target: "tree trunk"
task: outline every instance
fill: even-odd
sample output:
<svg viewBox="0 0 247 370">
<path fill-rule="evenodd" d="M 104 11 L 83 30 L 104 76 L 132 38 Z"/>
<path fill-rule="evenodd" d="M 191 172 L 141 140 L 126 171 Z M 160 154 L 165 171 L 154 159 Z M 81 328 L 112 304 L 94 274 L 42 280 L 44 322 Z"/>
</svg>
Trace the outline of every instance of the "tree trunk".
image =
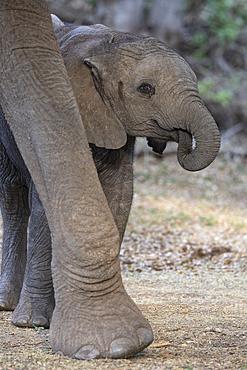
<svg viewBox="0 0 247 370">
<path fill-rule="evenodd" d="M 101 23 L 111 28 L 119 31 L 128 32 L 132 32 L 134 33 L 139 31 L 143 18 L 143 0 L 98 0 L 97 3 L 96 16 L 97 22 Z"/>
<path fill-rule="evenodd" d="M 172 48 L 176 48 L 176 47 L 181 36 L 183 26 L 183 22 L 184 0 L 155 0 L 151 10 L 150 17 L 148 22 L 151 29 L 153 35 L 165 43 Z"/>
</svg>

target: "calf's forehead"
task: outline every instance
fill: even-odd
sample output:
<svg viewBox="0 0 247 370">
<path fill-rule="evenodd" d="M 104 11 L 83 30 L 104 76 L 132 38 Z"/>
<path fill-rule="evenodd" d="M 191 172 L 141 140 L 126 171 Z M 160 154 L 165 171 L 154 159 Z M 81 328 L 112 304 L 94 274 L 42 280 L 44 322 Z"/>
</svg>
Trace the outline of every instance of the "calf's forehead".
<svg viewBox="0 0 247 370">
<path fill-rule="evenodd" d="M 90 26 L 78 26 L 73 28 L 61 37 L 60 42 L 61 51 L 65 54 L 67 58 L 80 58 L 97 55 L 102 64 L 106 64 L 105 67 L 109 66 L 109 70 L 113 73 L 117 69 L 123 69 L 131 75 L 149 75 L 158 79 L 169 78 L 178 78 L 185 76 L 196 82 L 196 76 L 184 59 L 178 54 L 161 42 L 154 38 L 135 35 L 114 31 L 107 27 L 102 25 L 94 25 Z"/>
<path fill-rule="evenodd" d="M 115 63 L 113 69 L 118 69 L 124 73 L 129 79 L 136 78 L 143 78 L 148 77 L 159 83 L 168 79 L 182 79 L 191 80 L 191 82 L 196 83 L 196 77 L 194 73 L 190 67 L 184 59 L 180 56 L 174 52 L 169 52 L 168 54 L 166 50 L 157 50 L 150 53 L 140 53 L 140 49 L 136 47 L 134 53 L 124 53 L 122 48 L 118 59 L 118 63 Z"/>
</svg>

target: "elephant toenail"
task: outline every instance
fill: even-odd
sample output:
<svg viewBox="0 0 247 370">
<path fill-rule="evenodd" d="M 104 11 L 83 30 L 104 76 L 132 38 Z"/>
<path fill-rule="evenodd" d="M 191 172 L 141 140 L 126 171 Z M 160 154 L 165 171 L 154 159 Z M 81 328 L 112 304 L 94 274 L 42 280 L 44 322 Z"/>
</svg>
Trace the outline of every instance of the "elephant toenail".
<svg viewBox="0 0 247 370">
<path fill-rule="evenodd" d="M 2 300 L 1 302 L 0 300 L 0 309 L 3 310 L 7 310 L 8 309 L 8 305 L 7 305 L 6 301 Z"/>
<path fill-rule="evenodd" d="M 118 338 L 113 341 L 110 346 L 109 357 L 117 359 L 118 358 L 126 358 L 131 356 L 137 353 L 138 352 L 138 348 L 135 345 L 130 339 L 126 338 Z"/>
<path fill-rule="evenodd" d="M 100 357 L 100 353 L 98 349 L 95 346 L 91 345 L 87 345 L 83 347 L 73 356 L 73 357 L 77 359 L 86 360 L 88 360 L 98 358 Z"/>
<path fill-rule="evenodd" d="M 48 327 L 48 322 L 46 318 L 42 316 L 36 316 L 32 321 L 34 326 L 39 327 Z"/>
<path fill-rule="evenodd" d="M 141 347 L 144 348 L 151 344 L 153 340 L 153 335 L 152 331 L 145 328 L 139 328 L 137 331 L 138 336 L 139 338 L 139 342 Z"/>
<path fill-rule="evenodd" d="M 14 325 L 23 327 L 27 326 L 29 321 L 29 317 L 27 315 L 23 315 L 19 317 L 18 318 L 15 322 L 13 320 L 12 322 Z"/>
</svg>

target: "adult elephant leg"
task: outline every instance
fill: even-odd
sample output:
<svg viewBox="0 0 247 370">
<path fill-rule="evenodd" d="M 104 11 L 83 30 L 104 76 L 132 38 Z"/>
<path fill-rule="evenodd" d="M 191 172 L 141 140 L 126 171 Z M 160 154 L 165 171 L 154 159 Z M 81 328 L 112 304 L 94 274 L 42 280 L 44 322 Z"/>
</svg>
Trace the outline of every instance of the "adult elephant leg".
<svg viewBox="0 0 247 370">
<path fill-rule="evenodd" d="M 20 174 L 10 160 L 1 141 L 0 143 L 0 193 L 1 209 L 3 221 L 3 232 L 2 255 L 1 271 L 0 290 L 0 310 L 12 310 L 17 306 L 22 286 L 25 269 L 27 244 L 27 229 L 29 216 L 28 195 L 28 188 L 25 183 Z"/>
<path fill-rule="evenodd" d="M 146 347 L 152 340 L 152 332 L 150 326 L 137 307 L 124 290 L 120 274 L 119 255 L 119 234 L 98 179 L 97 172 L 89 149 L 85 132 L 77 106 L 52 28 L 49 12 L 44 2 L 35 0 L 1 0 L 0 5 L 0 68 L 1 72 L 0 85 L 0 100 L 20 151 L 33 179 L 46 213 L 52 237 L 52 270 L 56 304 L 51 323 L 50 340 L 54 350 L 78 358 L 110 357 L 115 358 L 131 356 Z M 19 101 L 15 97 L 22 97 Z"/>
<path fill-rule="evenodd" d="M 49 327 L 50 321 L 54 307 L 54 295 L 52 281 L 50 264 L 51 260 L 51 247 L 50 232 L 44 210 L 34 185 L 32 187 L 32 194 L 29 242 L 26 271 L 22 290 L 19 303 L 14 312 L 12 318 L 12 323 L 18 326 L 30 327 L 39 326 Z M 128 141 L 124 147 L 118 150 L 109 150 L 92 146 L 93 157 L 101 184 L 107 200 L 110 209 L 119 231 L 120 241 L 122 241 L 129 215 L 133 196 L 133 157 L 135 137 L 128 137 Z"/>
<path fill-rule="evenodd" d="M 109 206 L 119 232 L 121 244 L 123 238 L 131 207 L 133 196 L 133 159 L 135 139 L 134 137 L 129 136 L 125 146 L 116 150 L 112 150 L 101 148 L 91 145 L 93 157 L 101 184 Z"/>
<path fill-rule="evenodd" d="M 51 247 L 51 240 L 50 231 L 44 209 L 34 185 L 31 185 L 31 215 L 29 229 L 29 239 L 27 261 L 24 281 L 19 302 L 12 316 L 12 323 L 17 326 L 32 327 L 49 327 L 55 304 L 51 270 L 51 258 L 52 254 Z"/>
<path fill-rule="evenodd" d="M 12 323 L 17 326 L 26 327 L 32 327 L 36 326 L 49 327 L 52 314 L 55 304 L 50 265 L 51 261 L 51 247 L 50 232 L 44 210 L 34 185 L 32 186 L 31 193 L 32 194 L 29 242 L 27 261 L 25 276 L 19 303 L 14 312 L 12 318 Z M 119 231 L 121 241 L 122 241 L 129 215 L 133 196 L 133 157 L 135 137 L 128 137 L 128 141 L 124 147 L 118 150 L 109 150 L 92 146 L 93 157 L 97 169 L 98 175 L 112 214 Z"/>
</svg>

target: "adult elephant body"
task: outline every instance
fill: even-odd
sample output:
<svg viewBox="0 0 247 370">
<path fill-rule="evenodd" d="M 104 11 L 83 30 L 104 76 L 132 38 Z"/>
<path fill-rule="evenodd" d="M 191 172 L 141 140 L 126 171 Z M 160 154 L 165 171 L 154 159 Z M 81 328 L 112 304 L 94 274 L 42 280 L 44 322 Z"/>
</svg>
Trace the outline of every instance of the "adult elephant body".
<svg viewBox="0 0 247 370">
<path fill-rule="evenodd" d="M 194 73 L 182 58 L 156 39 L 113 31 L 101 25 L 91 26 L 65 26 L 55 17 L 54 26 L 64 62 L 76 98 L 75 102 L 52 35 L 45 5 L 40 1 L 6 1 L 1 2 L 0 8 L 2 31 L 17 17 L 17 24 L 27 28 L 26 36 L 10 39 L 8 45 L 1 39 L 4 52 L 2 58 L 3 76 L 0 88 L 0 97 L 4 112 L 0 110 L 1 166 L 1 206 L 4 224 L 2 275 L 0 289 L 0 304 L 3 309 L 15 309 L 12 321 L 19 326 L 49 326 L 55 302 L 56 306 L 51 323 L 51 342 L 54 350 L 79 358 L 112 357 L 127 357 L 145 348 L 153 339 L 150 326 L 126 293 L 122 285 L 119 264 L 119 248 L 127 222 L 133 194 L 133 156 L 135 136 L 145 136 L 155 152 L 162 153 L 168 140 L 178 141 L 178 160 L 183 167 L 192 171 L 199 170 L 210 164 L 217 154 L 220 142 L 218 130 L 212 118 L 199 97 Z M 19 90 L 17 95 L 25 107 L 21 119 L 16 112 L 22 112 L 22 106 L 12 99 L 9 72 L 5 67 L 7 59 L 11 61 L 14 89 L 25 86 L 22 97 Z M 31 211 L 28 255 L 26 256 L 27 223 Z M 40 41 L 38 34 L 32 35 L 34 23 L 45 35 Z M 19 17 L 15 12 L 17 2 L 21 10 L 24 3 L 24 15 Z M 77 115 L 76 102 L 79 109 L 83 125 Z M 48 68 L 44 63 L 39 67 L 40 60 L 49 62 Z M 27 77 L 23 86 L 21 72 Z M 12 52 L 8 52 L 9 45 L 13 45 Z M 17 122 L 23 122 L 19 131 Z M 91 157 L 86 140 L 90 143 Z M 20 53 L 18 64 L 16 53 Z M 28 19 L 31 25 L 28 32 Z M 52 47 L 47 43 L 50 38 Z M 53 280 L 51 276 L 51 258 Z M 102 187 L 98 186 L 98 178 Z"/>
</svg>

